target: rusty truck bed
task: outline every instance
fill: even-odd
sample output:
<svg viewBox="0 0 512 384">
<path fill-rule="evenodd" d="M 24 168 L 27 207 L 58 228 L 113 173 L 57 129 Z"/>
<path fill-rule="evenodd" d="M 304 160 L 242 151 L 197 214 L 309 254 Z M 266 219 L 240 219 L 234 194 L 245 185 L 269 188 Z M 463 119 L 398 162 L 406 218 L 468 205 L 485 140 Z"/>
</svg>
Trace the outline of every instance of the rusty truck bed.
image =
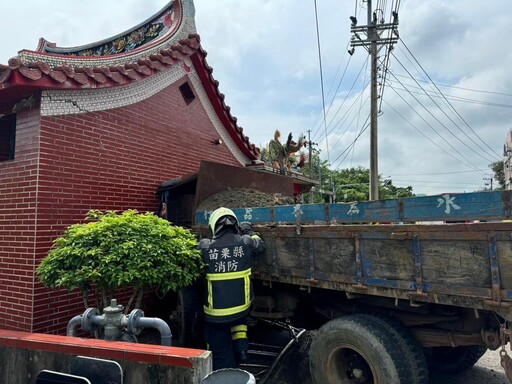
<svg viewBox="0 0 512 384">
<path fill-rule="evenodd" d="M 240 220 L 252 222 L 266 242 L 267 250 L 259 259 L 253 269 L 254 278 L 265 280 L 342 291 L 350 295 L 365 294 L 495 311 L 508 320 L 512 320 L 512 222 L 508 222 L 510 215 L 510 191 L 462 194 L 450 194 L 402 199 L 355 203 L 304 205 L 234 209 Z M 196 212 L 196 229 L 204 232 L 209 212 Z"/>
</svg>

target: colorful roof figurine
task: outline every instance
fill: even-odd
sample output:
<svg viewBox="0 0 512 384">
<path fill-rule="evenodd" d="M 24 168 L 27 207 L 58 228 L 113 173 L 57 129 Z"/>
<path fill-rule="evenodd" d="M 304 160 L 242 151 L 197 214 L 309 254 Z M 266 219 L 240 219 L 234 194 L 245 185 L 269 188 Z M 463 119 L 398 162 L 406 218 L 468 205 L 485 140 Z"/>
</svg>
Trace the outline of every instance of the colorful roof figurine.
<svg viewBox="0 0 512 384">
<path fill-rule="evenodd" d="M 219 90 L 219 84 L 212 76 L 212 69 L 206 62 L 207 53 L 201 46 L 199 36 L 196 32 L 193 0 L 172 0 L 164 8 L 142 23 L 122 33 L 95 43 L 74 47 L 59 47 L 41 37 L 36 50 L 22 50 L 5 65 L 0 64 L 0 115 L 11 113 L 16 104 L 38 91 L 44 92 L 51 90 L 55 99 L 55 91 L 67 92 L 81 90 L 85 92 L 93 92 L 104 88 L 106 94 L 111 90 L 121 86 L 130 87 L 143 82 L 152 83 L 153 94 L 176 81 L 185 74 L 189 75 L 196 88 L 202 88 L 207 99 L 201 102 L 209 102 L 229 136 L 248 160 L 258 160 L 260 151 L 243 133 L 243 129 L 237 125 L 237 119 L 230 114 L 230 109 L 224 102 L 224 96 Z M 95 104 L 88 99 L 87 109 L 70 106 L 57 111 L 52 109 L 51 114 L 64 114 L 97 111 L 131 104 L 150 96 L 147 91 L 138 98 L 136 91 L 129 97 L 121 98 L 116 95 L 116 103 L 105 103 L 100 96 Z M 41 103 L 41 114 L 50 114 Z"/>
</svg>

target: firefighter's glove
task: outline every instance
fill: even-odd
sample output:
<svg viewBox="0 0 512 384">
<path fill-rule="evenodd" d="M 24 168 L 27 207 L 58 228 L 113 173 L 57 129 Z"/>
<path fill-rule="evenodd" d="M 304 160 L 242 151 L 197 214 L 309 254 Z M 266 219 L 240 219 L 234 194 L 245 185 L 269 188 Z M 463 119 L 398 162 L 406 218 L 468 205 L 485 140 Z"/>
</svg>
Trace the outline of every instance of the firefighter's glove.
<svg viewBox="0 0 512 384">
<path fill-rule="evenodd" d="M 253 230 L 252 226 L 250 222 L 241 222 L 240 225 L 240 233 L 243 235 L 247 235 L 252 237 L 254 235 L 260 236 L 258 235 L 260 234 Z"/>
</svg>

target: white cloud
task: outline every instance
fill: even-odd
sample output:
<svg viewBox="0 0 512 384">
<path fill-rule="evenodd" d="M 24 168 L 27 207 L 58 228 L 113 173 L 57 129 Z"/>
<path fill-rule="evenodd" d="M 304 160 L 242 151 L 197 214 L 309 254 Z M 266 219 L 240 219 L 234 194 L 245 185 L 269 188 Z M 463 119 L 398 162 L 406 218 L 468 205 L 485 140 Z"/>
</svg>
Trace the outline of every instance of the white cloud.
<svg viewBox="0 0 512 384">
<path fill-rule="evenodd" d="M 403 40 L 397 44 L 392 59 L 379 122 L 379 172 L 385 176 L 391 175 L 395 185 L 403 186 L 412 185 L 416 193 L 433 193 L 470 191 L 484 187 L 483 177 L 491 172 L 486 161 L 481 156 L 483 152 L 494 152 L 500 155 L 507 132 L 512 126 L 512 53 L 508 39 L 512 13 L 507 0 L 468 1 L 463 0 L 402 1 L 399 30 Z M 324 85 L 325 107 L 329 108 L 335 90 L 337 94 L 327 115 L 327 131 L 332 134 L 326 141 L 320 78 L 314 2 L 287 0 L 195 0 L 196 24 L 209 63 L 232 112 L 253 142 L 258 145 L 266 143 L 277 128 L 285 135 L 291 131 L 297 136 L 310 130 L 315 142 L 320 142 L 323 156 L 329 155 L 332 162 L 344 151 L 348 154 L 340 167 L 369 166 L 369 128 L 362 134 L 352 149 L 347 148 L 364 125 L 369 113 L 366 91 L 362 99 L 357 97 L 369 75 L 369 67 L 364 65 L 368 55 L 360 46 L 349 61 L 346 53 L 351 36 L 349 16 L 354 15 L 356 1 L 346 2 L 327 0 L 317 2 Z M 9 15 L 0 25 L 0 36 L 4 36 L 0 50 L 0 62 L 5 64 L 19 49 L 36 47 L 39 37 L 44 37 L 60 46 L 75 46 L 93 42 L 118 34 L 146 19 L 166 4 L 164 0 L 111 2 L 92 0 L 85 2 L 71 2 L 63 0 L 40 0 L 27 7 L 23 2 L 7 4 L 3 9 Z M 416 79 L 428 80 L 415 59 L 434 81 L 451 87 L 439 87 L 462 118 L 463 122 L 435 89 L 424 82 L 410 80 L 407 71 Z M 359 25 L 366 24 L 366 9 L 357 8 Z M 428 89 L 433 99 L 424 96 L 421 88 Z M 404 91 L 401 81 L 411 93 Z M 436 104 L 450 117 L 441 112 Z"/>
</svg>

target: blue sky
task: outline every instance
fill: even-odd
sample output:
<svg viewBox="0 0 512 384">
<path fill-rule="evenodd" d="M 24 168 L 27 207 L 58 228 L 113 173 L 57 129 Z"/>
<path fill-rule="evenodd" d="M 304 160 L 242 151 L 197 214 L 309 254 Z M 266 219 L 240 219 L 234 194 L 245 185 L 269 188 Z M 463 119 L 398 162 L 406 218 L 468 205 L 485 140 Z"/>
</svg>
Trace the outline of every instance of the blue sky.
<svg viewBox="0 0 512 384">
<path fill-rule="evenodd" d="M 488 164 L 501 158 L 507 132 L 512 128 L 512 53 L 508 39 L 512 12 L 507 0 L 470 1 L 464 0 L 402 0 L 399 9 L 399 31 L 401 37 L 390 58 L 379 119 L 379 173 L 386 178 L 390 176 L 396 186 L 412 186 L 415 193 L 467 192 L 481 189 L 491 173 Z M 285 137 L 290 131 L 296 136 L 309 133 L 335 169 L 369 165 L 369 128 L 361 133 L 369 113 L 368 92 L 363 89 L 369 77 L 368 54 L 359 46 L 351 58 L 347 53 L 351 36 L 349 17 L 357 13 L 360 25 L 366 24 L 366 0 L 317 0 L 318 24 L 321 51 L 324 98 L 321 89 L 314 0 L 195 0 L 197 29 L 204 49 L 208 52 L 207 60 L 233 114 L 255 145 L 266 145 L 278 128 Z M 4 5 L 4 13 L 10 16 L 0 24 L 0 62 L 4 64 L 22 48 L 35 49 L 39 36 L 63 46 L 75 46 L 100 40 L 124 31 L 149 17 L 165 5 L 167 1 L 98 1 L 40 0 Z M 374 1 L 374 5 L 388 3 L 384 13 L 388 21 L 392 1 Z M 324 104 L 327 118 L 323 122 Z M 428 84 L 431 78 L 437 85 Z"/>
</svg>

